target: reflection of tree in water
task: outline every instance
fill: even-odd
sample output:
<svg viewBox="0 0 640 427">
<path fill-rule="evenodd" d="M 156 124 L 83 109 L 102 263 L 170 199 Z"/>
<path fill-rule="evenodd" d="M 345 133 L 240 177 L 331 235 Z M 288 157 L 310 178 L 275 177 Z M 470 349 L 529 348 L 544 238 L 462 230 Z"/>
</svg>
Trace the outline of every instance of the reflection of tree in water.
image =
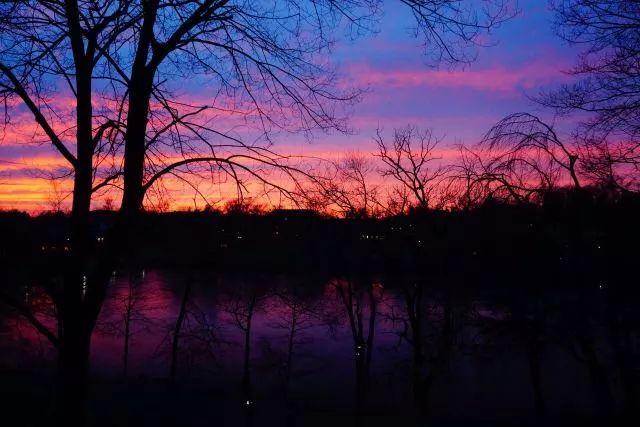
<svg viewBox="0 0 640 427">
<path fill-rule="evenodd" d="M 496 357 L 501 354 L 513 355 L 515 351 L 523 356 L 527 364 L 537 423 L 543 425 L 547 415 L 546 402 L 544 395 L 544 385 L 542 379 L 542 355 L 548 344 L 549 320 L 550 312 L 543 299 L 537 295 L 529 295 L 521 292 L 511 296 L 508 300 L 494 301 L 491 307 L 477 302 L 471 305 L 470 316 L 477 334 L 470 342 L 473 353 Z"/>
<path fill-rule="evenodd" d="M 229 322 L 243 333 L 243 363 L 241 385 L 241 391 L 242 401 L 247 413 L 247 424 L 252 424 L 254 412 L 255 402 L 253 394 L 253 389 L 251 371 L 251 337 L 253 324 L 256 313 L 262 310 L 265 300 L 268 295 L 257 286 L 242 282 L 240 283 L 234 283 L 234 286 L 227 289 L 222 298 L 220 305 L 222 310 L 226 312 L 230 317 Z"/>
<path fill-rule="evenodd" d="M 138 275 L 130 271 L 125 280 L 116 282 L 115 271 L 112 280 L 112 296 L 106 300 L 105 305 L 114 315 L 107 319 L 99 318 L 97 322 L 96 329 L 99 333 L 121 337 L 123 341 L 123 359 L 122 374 L 124 378 L 128 377 L 130 348 L 135 335 L 139 333 L 149 333 L 156 322 L 152 315 L 152 313 L 167 307 L 160 307 L 151 297 L 141 289 L 144 278 L 144 270 Z"/>
<path fill-rule="evenodd" d="M 188 278 L 185 283 L 180 300 L 179 310 L 174 321 L 166 325 L 166 333 L 163 341 L 158 348 L 158 355 L 168 355 L 170 361 L 168 377 L 171 386 L 175 386 L 179 377 L 189 377 L 196 364 L 201 368 L 210 366 L 217 361 L 217 356 L 220 349 L 225 343 L 219 337 L 215 313 L 202 307 L 197 304 L 193 295 L 195 284 L 192 278 Z"/>
<path fill-rule="evenodd" d="M 559 297 L 554 311 L 556 323 L 553 330 L 555 337 L 559 344 L 586 367 L 586 373 L 592 385 L 594 397 L 597 409 L 596 411 L 601 420 L 608 420 L 615 412 L 610 367 L 615 363 L 611 358 L 611 350 L 607 345 L 606 338 L 606 325 L 602 316 L 603 301 L 586 291 L 582 291 L 580 295 L 568 297 Z"/>
<path fill-rule="evenodd" d="M 367 280 L 337 279 L 333 283 L 337 296 L 342 304 L 346 314 L 353 341 L 356 379 L 355 400 L 356 419 L 359 420 L 359 416 L 362 412 L 366 399 L 369 386 L 375 331 L 377 308 L 382 296 L 382 287 Z"/>
<path fill-rule="evenodd" d="M 266 339 L 263 345 L 265 352 L 270 354 L 270 359 L 275 362 L 282 377 L 285 400 L 289 402 L 291 389 L 293 385 L 294 378 L 305 374 L 302 369 L 295 365 L 295 359 L 303 357 L 310 357 L 308 353 L 302 353 L 302 348 L 313 341 L 305 332 L 309 329 L 318 326 L 322 323 L 322 315 L 319 301 L 313 300 L 305 296 L 300 286 L 295 283 L 278 289 L 273 296 L 267 303 L 267 310 L 271 313 L 269 327 L 283 331 L 280 337 L 285 343 L 283 352 L 276 350 L 270 341 Z"/>
<path fill-rule="evenodd" d="M 59 343 L 59 332 L 55 332 L 58 325 L 58 311 L 51 296 L 41 287 L 32 285 L 21 277 L 9 279 L 15 286 L 15 294 L 9 294 L 0 289 L 0 299 L 8 304 L 0 304 L 0 340 L 3 356 L 0 361 L 6 361 L 7 365 L 29 361 L 40 361 L 50 359 L 52 351 L 56 350 Z"/>
<path fill-rule="evenodd" d="M 426 416 L 429 411 L 430 398 L 433 386 L 436 380 L 448 369 L 457 340 L 458 330 L 452 295 L 450 289 L 445 289 L 439 299 L 435 297 L 430 298 L 427 294 L 425 285 L 418 281 L 401 281 L 400 288 L 402 302 L 398 304 L 392 304 L 382 317 L 393 325 L 399 340 L 398 344 L 405 342 L 411 348 L 412 366 L 411 371 L 414 399 L 421 413 Z"/>
</svg>

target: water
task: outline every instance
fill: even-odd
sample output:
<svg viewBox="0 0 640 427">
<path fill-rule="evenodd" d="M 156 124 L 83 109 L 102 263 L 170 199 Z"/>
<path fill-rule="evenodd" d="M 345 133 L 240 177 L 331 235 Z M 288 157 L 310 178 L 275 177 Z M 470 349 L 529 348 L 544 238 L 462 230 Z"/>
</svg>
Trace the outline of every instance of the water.
<svg viewBox="0 0 640 427">
<path fill-rule="evenodd" d="M 505 295 L 451 289 L 429 282 L 426 278 L 318 277 L 235 274 L 226 276 L 204 271 L 196 272 L 148 270 L 114 276 L 92 340 L 91 361 L 92 376 L 97 384 L 129 383 L 148 394 L 149 390 L 164 389 L 171 379 L 187 394 L 192 390 L 200 398 L 210 392 L 215 398 L 197 406 L 206 419 L 209 410 L 218 413 L 226 411 L 229 426 L 238 416 L 290 420 L 293 412 L 299 425 L 312 425 L 313 420 L 368 416 L 377 419 L 415 419 L 426 416 L 450 422 L 480 421 L 493 422 L 534 419 L 537 405 L 530 366 L 533 339 L 540 368 L 540 381 L 547 414 L 556 418 L 593 415 L 596 405 L 587 367 L 574 356 L 548 321 L 554 298 Z M 24 319 L 5 312 L 0 330 L 1 360 L 3 371 L 22 369 L 52 369 L 55 351 Z M 38 290 L 29 290 L 29 303 L 40 311 L 39 318 L 55 330 L 52 309 Z M 127 367 L 125 372 L 125 341 L 129 322 Z M 195 405 L 195 399 L 183 405 Z"/>
</svg>

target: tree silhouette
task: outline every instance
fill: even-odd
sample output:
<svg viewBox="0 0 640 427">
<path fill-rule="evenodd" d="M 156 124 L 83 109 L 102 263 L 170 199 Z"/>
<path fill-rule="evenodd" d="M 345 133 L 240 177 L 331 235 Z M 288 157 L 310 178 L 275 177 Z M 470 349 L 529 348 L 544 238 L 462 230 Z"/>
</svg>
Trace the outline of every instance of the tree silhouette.
<svg viewBox="0 0 640 427">
<path fill-rule="evenodd" d="M 577 189 L 581 187 L 577 171 L 577 164 L 579 157 L 574 148 L 560 138 L 554 128 L 536 116 L 528 113 L 516 113 L 503 118 L 487 132 L 480 144 L 492 151 L 497 151 L 497 159 L 505 171 L 521 170 L 528 176 L 537 176 L 542 188 L 552 189 L 558 181 L 564 178 L 559 171 L 566 172 L 573 187 Z"/>
<path fill-rule="evenodd" d="M 640 159 L 640 122 L 638 112 L 640 108 L 640 66 L 637 59 L 640 54 L 640 7 L 637 3 L 619 0 L 606 1 L 600 0 L 552 0 L 551 4 L 556 14 L 556 31 L 565 41 L 582 49 L 578 62 L 569 72 L 577 78 L 576 82 L 542 94 L 538 100 L 544 105 L 552 108 L 562 114 L 578 113 L 582 122 L 579 131 L 589 148 L 590 159 L 589 168 L 612 189 L 637 189 L 637 182 L 624 179 L 624 175 L 630 171 L 637 173 Z"/>
<path fill-rule="evenodd" d="M 341 216 L 347 218 L 366 218 L 372 216 L 376 216 L 380 209 L 379 192 L 379 186 L 372 183 L 373 174 L 375 170 L 375 164 L 362 153 L 353 152 L 345 154 L 341 159 L 333 162 L 324 162 L 323 172 L 316 172 L 311 182 L 311 186 L 304 191 L 305 203 L 312 208 L 319 211 Z"/>
<path fill-rule="evenodd" d="M 59 308 L 59 358 L 62 402 L 60 424 L 81 426 L 84 422 L 90 340 L 117 256 L 126 247 L 133 248 L 137 221 L 146 194 L 166 176 L 205 173 L 221 181 L 230 177 L 240 192 L 245 191 L 248 177 L 268 187 L 287 194 L 287 190 L 265 176 L 274 168 L 295 180 L 289 156 L 277 154 L 270 146 L 274 136 L 281 131 L 347 130 L 342 106 L 358 99 L 359 90 L 339 90 L 331 66 L 317 59 L 328 52 L 344 22 L 354 33 L 369 30 L 381 3 L 377 0 L 317 1 L 288 0 L 261 2 L 218 0 L 181 1 L 163 0 L 130 1 L 24 0 L 0 3 L 0 95 L 6 107 L 5 122 L 11 124 L 11 112 L 24 107 L 33 117 L 40 138 L 48 142 L 73 172 L 70 249 L 56 273 L 64 284 L 54 298 Z M 476 9 L 474 3 L 448 0 L 402 1 L 414 14 L 417 30 L 436 60 L 459 61 L 472 59 L 467 50 L 476 46 L 480 35 L 514 14 L 507 0 L 491 0 L 486 8 Z M 122 196 L 118 220 L 103 244 L 95 245 L 90 229 L 90 207 L 97 194 L 109 188 L 118 188 Z M 182 81 L 188 79 L 215 89 L 210 99 L 191 99 L 184 95 Z M 246 140 L 234 130 L 239 124 L 252 132 Z"/>
<path fill-rule="evenodd" d="M 392 144 L 386 143 L 379 128 L 375 139 L 378 149 L 377 157 L 383 162 L 384 167 L 381 171 L 383 176 L 390 176 L 409 192 L 412 196 L 414 206 L 421 209 L 426 209 L 431 207 L 442 179 L 447 172 L 447 168 L 437 161 L 441 159 L 434 152 L 440 141 L 434 136 L 431 130 L 420 130 L 413 126 L 408 126 L 403 128 L 395 129 Z"/>
</svg>

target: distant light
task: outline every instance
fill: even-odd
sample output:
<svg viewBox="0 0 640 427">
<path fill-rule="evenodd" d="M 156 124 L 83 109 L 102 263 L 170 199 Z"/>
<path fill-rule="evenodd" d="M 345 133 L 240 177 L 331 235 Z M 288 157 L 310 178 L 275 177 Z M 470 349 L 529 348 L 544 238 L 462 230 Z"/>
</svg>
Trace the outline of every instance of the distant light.
<svg viewBox="0 0 640 427">
<path fill-rule="evenodd" d="M 246 400 L 245 405 L 247 406 L 249 406 L 253 403 L 249 400 Z"/>
</svg>

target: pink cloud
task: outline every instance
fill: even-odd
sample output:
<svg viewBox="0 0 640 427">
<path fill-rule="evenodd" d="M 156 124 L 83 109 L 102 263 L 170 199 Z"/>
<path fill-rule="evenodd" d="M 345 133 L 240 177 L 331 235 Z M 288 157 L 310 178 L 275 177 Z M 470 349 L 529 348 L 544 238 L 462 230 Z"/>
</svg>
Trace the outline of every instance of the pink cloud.
<svg viewBox="0 0 640 427">
<path fill-rule="evenodd" d="M 498 66 L 493 68 L 460 70 L 447 70 L 423 68 L 377 69 L 365 64 L 358 64 L 352 67 L 350 71 L 352 78 L 364 84 L 385 89 L 413 88 L 422 87 L 456 89 L 469 89 L 493 92 L 511 92 L 523 89 L 531 89 L 545 84 L 569 81 L 571 77 L 561 71 L 562 67 L 555 61 L 546 60 L 533 62 L 516 68 L 510 69 L 503 66 Z"/>
</svg>

